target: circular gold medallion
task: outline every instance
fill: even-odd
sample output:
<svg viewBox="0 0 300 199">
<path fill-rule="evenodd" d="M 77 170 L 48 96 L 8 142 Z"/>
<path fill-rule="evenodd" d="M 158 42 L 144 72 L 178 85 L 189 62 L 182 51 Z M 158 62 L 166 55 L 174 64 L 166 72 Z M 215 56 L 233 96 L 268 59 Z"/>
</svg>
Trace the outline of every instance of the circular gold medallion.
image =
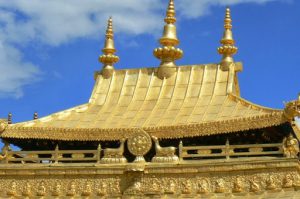
<svg viewBox="0 0 300 199">
<path fill-rule="evenodd" d="M 143 156 L 151 149 L 152 143 L 151 136 L 150 138 L 149 134 L 144 131 L 139 129 L 139 130 L 132 134 L 128 139 L 127 144 L 129 152 L 136 156 Z"/>
</svg>

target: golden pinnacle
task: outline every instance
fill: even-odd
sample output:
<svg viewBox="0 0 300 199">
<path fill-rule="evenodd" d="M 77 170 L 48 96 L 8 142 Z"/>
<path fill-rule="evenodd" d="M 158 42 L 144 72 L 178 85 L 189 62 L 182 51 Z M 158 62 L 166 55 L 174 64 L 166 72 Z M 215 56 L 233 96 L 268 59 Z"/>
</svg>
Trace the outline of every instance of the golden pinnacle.
<svg viewBox="0 0 300 199">
<path fill-rule="evenodd" d="M 170 77 L 171 76 L 175 73 L 176 69 L 175 60 L 179 59 L 183 56 L 183 51 L 181 49 L 174 47 L 179 44 L 179 41 L 177 37 L 177 33 L 175 23 L 176 22 L 174 0 L 170 0 L 169 3 L 166 14 L 166 18 L 164 19 L 165 23 L 163 35 L 160 39 L 159 41 L 162 46 L 163 47 L 156 48 L 153 53 L 155 57 L 161 60 L 161 62 L 158 71 L 158 75 L 161 79 Z"/>
<path fill-rule="evenodd" d="M 113 39 L 114 35 L 113 30 L 113 22 L 111 16 L 108 21 L 106 33 L 105 44 L 103 50 L 102 48 L 102 52 L 105 53 L 99 57 L 99 62 L 103 63 L 103 68 L 102 72 L 101 72 L 104 78 L 110 78 L 114 71 L 114 67 L 113 65 L 119 61 L 119 57 L 115 55 L 114 55 L 116 51 L 114 44 L 114 40 Z"/>
<path fill-rule="evenodd" d="M 234 61 L 232 56 L 237 53 L 238 48 L 235 45 L 234 47 L 235 41 L 233 38 L 232 29 L 232 21 L 231 17 L 230 8 L 226 8 L 226 12 L 224 22 L 224 32 L 222 40 L 219 42 L 223 45 L 222 46 L 218 48 L 218 50 L 219 54 L 223 55 L 223 57 L 221 62 L 221 66 L 223 66 L 223 69 L 226 70 L 228 69 L 229 65 L 231 65 Z"/>
</svg>

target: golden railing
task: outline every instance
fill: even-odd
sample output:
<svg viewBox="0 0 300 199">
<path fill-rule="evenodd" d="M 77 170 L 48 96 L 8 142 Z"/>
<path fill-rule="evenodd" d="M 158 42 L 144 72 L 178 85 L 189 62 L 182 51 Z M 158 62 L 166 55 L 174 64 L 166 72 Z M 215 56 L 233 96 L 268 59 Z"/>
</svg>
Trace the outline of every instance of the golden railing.
<svg viewBox="0 0 300 199">
<path fill-rule="evenodd" d="M 227 141 L 225 145 L 205 146 L 184 146 L 182 142 L 180 142 L 178 150 L 178 155 L 174 154 L 177 158 L 170 160 L 170 157 L 160 156 L 156 162 L 160 159 L 160 162 L 178 162 L 178 158 L 179 156 L 179 164 L 183 162 L 190 161 L 216 160 L 220 159 L 229 160 L 235 160 L 239 158 L 247 158 L 256 157 L 254 158 L 276 157 L 280 158 L 287 157 L 292 157 L 285 154 L 286 149 L 283 143 L 261 144 L 232 145 L 231 145 Z M 103 148 L 102 150 L 100 144 L 96 150 L 61 150 L 57 147 L 51 151 L 13 151 L 7 148 L 4 153 L 2 150 L 1 163 L 12 164 L 46 164 L 69 163 L 96 163 L 105 164 L 104 157 L 102 154 Z M 118 157 L 113 157 L 112 163 L 118 163 Z M 123 161 L 119 161 L 119 163 L 127 163 Z M 293 157 L 297 157 L 297 153 L 293 156 Z"/>
<path fill-rule="evenodd" d="M 236 145 L 229 145 L 229 141 L 225 145 L 205 146 L 183 146 L 183 142 L 180 142 L 179 147 L 179 157 L 180 161 L 187 160 L 213 159 L 226 159 L 228 160 L 234 158 L 251 157 L 272 156 L 283 157 L 284 153 L 283 152 L 283 143 L 262 144 L 258 144 Z"/>
<path fill-rule="evenodd" d="M 101 148 L 100 146 L 95 150 L 60 150 L 56 146 L 55 150 L 49 151 L 7 151 L 6 157 L 2 160 L 2 162 L 7 163 L 23 163 L 21 164 L 30 163 L 41 163 L 45 164 L 62 163 L 81 163 L 85 162 L 90 163 L 98 163 L 100 162 L 101 152 Z"/>
</svg>

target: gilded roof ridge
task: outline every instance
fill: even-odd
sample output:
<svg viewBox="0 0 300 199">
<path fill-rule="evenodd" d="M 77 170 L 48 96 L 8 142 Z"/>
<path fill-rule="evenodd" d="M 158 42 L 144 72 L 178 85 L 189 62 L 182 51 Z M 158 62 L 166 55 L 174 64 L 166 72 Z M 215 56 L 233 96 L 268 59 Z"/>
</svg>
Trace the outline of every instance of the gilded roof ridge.
<svg viewBox="0 0 300 199">
<path fill-rule="evenodd" d="M 246 105 L 250 106 L 254 108 L 256 108 L 262 111 L 278 112 L 282 112 L 285 110 L 281 109 L 276 109 L 272 108 L 259 105 L 247 100 L 246 99 L 236 95 L 232 93 L 229 93 L 229 96 L 233 98 L 232 99 L 239 101 L 246 104 Z"/>
</svg>

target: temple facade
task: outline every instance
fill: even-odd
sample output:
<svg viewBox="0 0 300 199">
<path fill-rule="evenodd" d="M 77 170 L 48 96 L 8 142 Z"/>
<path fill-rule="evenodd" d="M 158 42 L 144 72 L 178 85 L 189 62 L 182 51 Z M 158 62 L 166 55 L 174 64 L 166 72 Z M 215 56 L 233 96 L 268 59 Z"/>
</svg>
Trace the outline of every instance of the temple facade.
<svg viewBox="0 0 300 199">
<path fill-rule="evenodd" d="M 0 198 L 243 198 L 300 198 L 300 179 L 299 148 L 300 130 L 295 122 L 295 118 L 300 116 L 300 98 L 285 104 L 285 108 L 281 110 L 264 107 L 246 100 L 240 94 L 239 83 L 237 74 L 243 70 L 242 63 L 234 61 L 233 57 L 238 51 L 233 36 L 230 9 L 226 9 L 224 24 L 224 33 L 220 42 L 221 46 L 217 49 L 222 58 L 219 63 L 195 65 L 177 66 L 175 62 L 183 56 L 183 50 L 178 48 L 179 42 L 176 32 L 176 17 L 174 1 L 170 0 L 166 14 L 163 35 L 159 40 L 160 46 L 153 51 L 153 55 L 161 61 L 157 68 L 145 68 L 116 70 L 113 65 L 119 61 L 114 44 L 113 22 L 111 17 L 108 21 L 103 52 L 99 59 L 104 68 L 94 74 L 95 84 L 89 102 L 39 119 L 36 113 L 33 120 L 19 123 L 12 123 L 11 113 L 7 119 L 0 120 L 0 136 L 4 144 L 0 156 Z M 10 144 L 18 146 L 21 150 L 12 150 Z"/>
</svg>

